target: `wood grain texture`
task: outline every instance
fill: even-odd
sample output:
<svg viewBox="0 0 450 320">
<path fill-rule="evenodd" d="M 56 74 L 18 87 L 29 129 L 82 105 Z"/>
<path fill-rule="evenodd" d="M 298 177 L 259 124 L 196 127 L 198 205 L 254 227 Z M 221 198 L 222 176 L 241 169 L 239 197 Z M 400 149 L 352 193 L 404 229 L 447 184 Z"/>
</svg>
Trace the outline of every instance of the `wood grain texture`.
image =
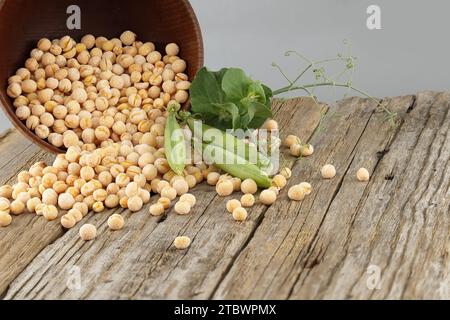
<svg viewBox="0 0 450 320">
<path fill-rule="evenodd" d="M 38 253 L 62 234 L 62 228 L 57 222 L 47 223 L 44 219 L 40 219 L 34 215 L 23 214 L 17 217 L 13 217 L 13 222 L 8 228 L 0 228 L 0 296 L 4 293 L 10 283 L 32 260 Z M 17 173 L 23 170 L 27 170 L 32 164 L 41 160 L 50 161 L 54 158 L 26 139 L 20 134 L 14 130 L 9 130 L 4 133 L 0 139 L 0 184 L 11 183 L 15 183 Z"/>
<path fill-rule="evenodd" d="M 282 131 L 281 138 L 290 133 L 298 134 L 305 141 L 309 139 L 316 149 L 313 156 L 296 160 L 289 156 L 283 157 L 283 163 L 293 167 L 293 177 L 287 186 L 306 180 L 313 184 L 313 193 L 301 202 L 288 201 L 285 188 L 275 204 L 269 207 L 258 204 L 249 210 L 249 219 L 244 223 L 235 223 L 224 209 L 227 198 L 219 198 L 210 186 L 202 185 L 193 190 L 199 202 L 189 216 L 179 216 L 170 211 L 163 217 L 150 217 L 146 210 L 135 214 L 123 212 L 127 223 L 124 231 L 110 232 L 105 224 L 109 213 L 89 215 L 84 220 L 99 226 L 99 236 L 95 241 L 83 243 L 77 236 L 78 227 L 63 233 L 60 228 L 45 226 L 45 234 L 39 234 L 44 225 L 24 222 L 31 217 L 20 216 L 13 224 L 23 223 L 20 230 L 0 229 L 0 272 L 7 276 L 0 286 L 6 299 L 79 299 L 143 299 L 154 298 L 197 299 L 207 298 L 220 299 L 347 299 L 450 298 L 449 278 L 450 144 L 450 93 L 422 92 L 414 96 L 387 98 L 384 102 L 403 119 L 398 127 L 393 127 L 384 120 L 384 114 L 365 99 L 351 98 L 341 101 L 328 111 L 319 126 L 320 119 L 327 109 L 316 105 L 310 99 L 276 100 L 274 107 Z M 45 154 L 25 143 L 18 152 L 11 145 L 17 133 L 12 132 L 0 140 L 0 149 L 10 150 L 1 154 L 0 165 L 5 167 L 4 182 L 21 169 L 6 166 L 9 160 L 22 156 L 21 163 L 30 157 L 37 160 Z M 178 235 L 189 235 L 193 241 L 189 250 L 180 251 L 173 248 L 172 241 Z M 319 170 L 324 163 L 335 164 L 338 174 L 333 180 L 321 180 Z M 68 289 L 67 283 L 74 266 L 79 268 L 82 287 L 78 290 Z M 366 167 L 371 173 L 371 180 L 366 183 L 356 181 L 355 174 L 359 167 Z M 381 281 L 372 288 L 372 281 L 379 271 Z M 11 243 L 3 250 L 5 242 Z"/>
</svg>

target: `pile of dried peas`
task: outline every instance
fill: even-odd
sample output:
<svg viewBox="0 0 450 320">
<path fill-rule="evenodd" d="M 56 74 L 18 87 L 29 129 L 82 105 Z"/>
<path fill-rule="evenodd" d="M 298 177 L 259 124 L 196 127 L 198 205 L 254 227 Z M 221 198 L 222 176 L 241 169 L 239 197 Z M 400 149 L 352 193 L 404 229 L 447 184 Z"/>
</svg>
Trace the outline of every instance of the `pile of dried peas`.
<svg viewBox="0 0 450 320">
<path fill-rule="evenodd" d="M 135 33 L 126 30 L 119 38 L 110 39 L 85 35 L 79 44 L 68 36 L 55 40 L 41 39 L 22 68 L 9 78 L 8 95 L 13 98 L 17 116 L 39 137 L 58 147 L 67 147 L 66 153 L 58 155 L 51 166 L 39 161 L 27 171 L 19 172 L 17 184 L 0 186 L 0 226 L 8 226 L 12 220 L 11 215 L 19 215 L 27 211 L 42 216 L 48 220 L 58 219 L 60 209 L 67 211 L 60 217 L 63 228 L 72 228 L 91 210 L 97 213 L 120 206 L 136 213 L 150 200 L 150 191 L 162 196 L 149 207 L 150 214 L 157 216 L 165 212 L 176 197 L 181 196 L 174 208 L 178 214 L 189 214 L 197 199 L 187 191 L 204 180 L 215 187 L 219 196 L 227 196 L 239 190 L 244 194 L 240 200 L 229 200 L 226 207 L 236 221 L 244 221 L 247 217 L 246 207 L 254 206 L 257 187 L 255 181 L 248 179 L 242 181 L 238 178 L 219 173 L 215 167 L 202 163 L 187 165 L 182 175 L 177 175 L 169 167 L 164 148 L 164 131 L 167 118 L 167 106 L 172 102 L 183 103 L 187 101 L 190 82 L 185 72 L 186 62 L 179 57 L 179 48 L 175 43 L 167 44 L 164 56 L 156 50 L 154 43 L 137 41 Z M 273 187 L 261 192 L 260 201 L 267 206 L 274 203 L 280 190 L 285 187 L 291 175 L 290 168 L 284 168 L 272 180 Z M 301 144 L 297 137 L 289 135 L 285 142 L 293 155 L 309 156 L 313 153 L 313 146 Z M 311 184 L 304 182 L 289 189 L 288 197 L 294 200 L 301 200 L 311 192 Z M 86 223 L 78 232 L 83 240 L 93 240 L 98 232 L 95 226 Z M 107 220 L 111 230 L 123 229 L 124 220 L 121 215 L 113 214 Z M 187 237 L 176 238 L 174 246 L 185 249 L 190 243 Z M 278 129 L 278 124 L 273 120 L 268 120 L 264 126 L 270 130 Z M 366 171 L 358 175 L 366 180 Z"/>
</svg>

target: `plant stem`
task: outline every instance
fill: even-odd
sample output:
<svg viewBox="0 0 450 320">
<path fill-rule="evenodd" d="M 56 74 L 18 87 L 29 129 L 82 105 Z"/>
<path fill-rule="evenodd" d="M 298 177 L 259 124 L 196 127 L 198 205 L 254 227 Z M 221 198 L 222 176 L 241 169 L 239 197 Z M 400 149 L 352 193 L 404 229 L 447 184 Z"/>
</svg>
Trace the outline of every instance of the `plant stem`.
<svg viewBox="0 0 450 320">
<path fill-rule="evenodd" d="M 318 87 L 322 86 L 326 86 L 343 87 L 348 88 L 363 95 L 372 101 L 376 103 L 390 116 L 395 116 L 395 114 L 393 113 L 376 99 L 371 96 L 365 92 L 346 83 L 337 83 L 330 81 L 331 82 L 326 82 L 310 84 L 299 86 L 294 86 L 290 85 L 273 91 L 273 96 L 277 95 L 294 90 L 303 90 L 308 92 L 308 88 Z"/>
</svg>

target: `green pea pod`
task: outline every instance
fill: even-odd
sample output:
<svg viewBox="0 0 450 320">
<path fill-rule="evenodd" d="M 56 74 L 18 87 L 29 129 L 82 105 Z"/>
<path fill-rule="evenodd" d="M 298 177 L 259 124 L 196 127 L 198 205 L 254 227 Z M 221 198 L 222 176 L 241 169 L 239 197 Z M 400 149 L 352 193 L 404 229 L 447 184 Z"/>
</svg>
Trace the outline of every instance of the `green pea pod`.
<svg viewBox="0 0 450 320">
<path fill-rule="evenodd" d="M 233 135 L 226 132 L 202 123 L 201 133 L 194 129 L 194 121 L 191 117 L 187 122 L 194 135 L 194 137 L 206 144 L 210 144 L 230 150 L 230 145 L 233 150 L 233 152 L 251 163 L 253 163 L 262 170 L 267 173 L 271 172 L 273 168 L 272 164 L 269 158 L 258 151 L 257 147 L 244 142 Z"/>
<path fill-rule="evenodd" d="M 269 188 L 272 182 L 268 175 L 257 166 L 249 162 L 245 159 L 239 156 L 234 153 L 215 145 L 203 143 L 202 145 L 203 149 L 203 156 L 206 161 L 213 164 L 220 169 L 230 174 L 243 180 L 249 178 L 254 180 L 259 187 L 264 188 Z"/>
<path fill-rule="evenodd" d="M 182 175 L 185 167 L 186 155 L 186 147 L 183 132 L 177 121 L 176 116 L 177 112 L 179 109 L 179 104 L 172 103 L 168 108 L 168 116 L 165 129 L 165 137 L 164 144 L 166 156 L 169 165 L 172 170 L 178 175 Z"/>
</svg>

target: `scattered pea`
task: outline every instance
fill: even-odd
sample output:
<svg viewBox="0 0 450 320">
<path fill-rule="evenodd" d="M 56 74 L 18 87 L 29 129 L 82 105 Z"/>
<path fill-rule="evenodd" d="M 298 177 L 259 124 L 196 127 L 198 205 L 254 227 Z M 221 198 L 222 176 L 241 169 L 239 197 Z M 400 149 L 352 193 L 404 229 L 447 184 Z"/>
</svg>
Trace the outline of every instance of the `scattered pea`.
<svg viewBox="0 0 450 320">
<path fill-rule="evenodd" d="M 277 198 L 277 194 L 272 190 L 268 190 L 268 189 L 262 191 L 259 198 L 262 204 L 263 203 L 265 205 L 271 205 L 275 202 Z"/>
<path fill-rule="evenodd" d="M 280 171 L 280 174 L 286 178 L 286 179 L 290 179 L 292 175 L 292 172 L 290 168 L 286 167 L 284 168 Z"/>
<path fill-rule="evenodd" d="M 6 227 L 10 225 L 12 221 L 12 217 L 7 212 L 1 211 L 0 212 L 0 227 Z"/>
<path fill-rule="evenodd" d="M 241 207 L 241 203 L 239 200 L 235 199 L 232 199 L 227 201 L 226 208 L 229 213 L 232 213 L 236 208 Z"/>
<path fill-rule="evenodd" d="M 163 214 L 165 209 L 162 203 L 158 202 L 150 206 L 149 211 L 150 214 L 154 216 L 159 216 Z M 167 199 L 166 197 L 165 199 Z"/>
<path fill-rule="evenodd" d="M 128 209 L 132 211 L 132 212 L 136 212 L 142 209 L 143 205 L 143 200 L 138 196 L 134 196 L 128 199 Z"/>
<path fill-rule="evenodd" d="M 290 187 L 288 191 L 288 197 L 292 200 L 296 201 L 300 201 L 304 199 L 306 194 L 305 193 L 304 188 L 299 185 L 295 185 L 291 187 Z"/>
<path fill-rule="evenodd" d="M 336 170 L 334 166 L 330 164 L 325 164 L 321 169 L 321 174 L 324 179 L 330 179 L 334 178 L 336 174 Z"/>
<path fill-rule="evenodd" d="M 252 193 L 251 195 L 249 192 L 249 194 L 245 194 L 242 196 L 240 201 L 242 206 L 245 207 L 252 207 L 254 205 L 255 201 L 255 198 Z"/>
<path fill-rule="evenodd" d="M 174 208 L 176 213 L 181 214 L 179 215 L 184 215 L 189 213 L 191 209 L 191 205 L 189 202 L 185 201 L 179 201 L 175 204 Z"/>
<path fill-rule="evenodd" d="M 175 238 L 174 243 L 175 248 L 181 250 L 187 249 L 190 246 L 191 240 L 189 237 L 185 236 L 179 236 Z"/>
<path fill-rule="evenodd" d="M 253 194 L 257 192 L 257 185 L 255 181 L 251 179 L 245 179 L 241 184 L 241 191 L 245 194 L 250 193 L 248 194 Z"/>
<path fill-rule="evenodd" d="M 248 214 L 245 208 L 241 207 L 240 207 L 233 209 L 232 215 L 234 219 L 234 220 L 239 221 L 243 221 L 247 219 Z"/>
<path fill-rule="evenodd" d="M 272 179 L 272 185 L 280 189 L 284 188 L 286 186 L 287 182 L 286 177 L 285 179 L 284 175 L 278 174 L 279 175 L 275 175 Z"/>
<path fill-rule="evenodd" d="M 123 228 L 124 224 L 124 219 L 121 215 L 117 214 L 114 214 L 109 217 L 107 222 L 110 229 L 113 230 L 119 230 Z"/>
<path fill-rule="evenodd" d="M 72 228 L 76 225 L 76 221 L 74 217 L 72 215 L 66 214 L 61 217 L 61 224 L 64 228 L 68 229 Z"/>
<path fill-rule="evenodd" d="M 358 181 L 365 182 L 369 180 L 370 179 L 370 175 L 368 170 L 365 168 L 359 168 L 356 175 L 358 180 Z"/>
<path fill-rule="evenodd" d="M 45 216 L 43 217 L 49 221 L 55 220 L 58 216 L 58 209 L 53 205 L 44 205 L 42 208 L 42 215 Z"/>
<path fill-rule="evenodd" d="M 234 186 L 232 182 L 230 180 L 226 180 L 224 181 L 220 181 L 216 186 L 216 192 L 217 192 L 219 196 L 227 196 L 231 195 L 234 190 Z"/>
<path fill-rule="evenodd" d="M 180 201 L 184 202 L 188 202 L 191 206 L 192 208 L 196 203 L 196 199 L 194 195 L 189 193 L 188 193 L 181 195 L 180 200 Z"/>
</svg>

